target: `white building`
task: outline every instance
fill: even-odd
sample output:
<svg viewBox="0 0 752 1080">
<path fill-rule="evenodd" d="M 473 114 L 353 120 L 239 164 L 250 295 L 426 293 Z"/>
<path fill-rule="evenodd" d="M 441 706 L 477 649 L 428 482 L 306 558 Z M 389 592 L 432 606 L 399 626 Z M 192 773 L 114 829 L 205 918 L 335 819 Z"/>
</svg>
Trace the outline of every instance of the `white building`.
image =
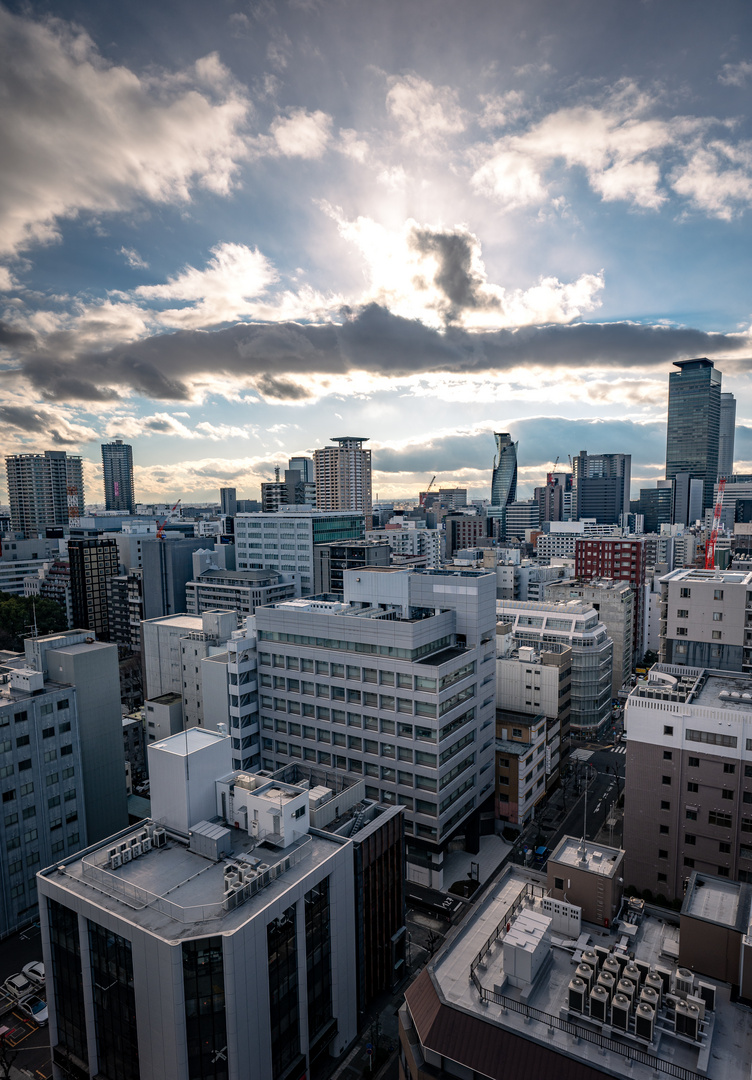
<svg viewBox="0 0 752 1080">
<path fill-rule="evenodd" d="M 309 830 L 309 790 L 231 769 L 230 738 L 194 729 L 149 747 L 153 819 L 113 836 L 81 857 L 62 860 L 38 877 L 44 960 L 48 971 L 49 1030 L 56 1078 L 68 1060 L 84 1065 L 86 1076 L 137 1076 L 142 1080 L 187 1080 L 200 1076 L 236 1080 L 250 1076 L 264 1080 L 310 1075 L 311 1061 L 323 1052 L 338 1057 L 357 1033 L 357 955 L 352 841 Z"/>
<path fill-rule="evenodd" d="M 405 522 L 402 527 L 369 530 L 365 537 L 371 541 L 388 541 L 393 554 L 401 556 L 425 557 L 428 569 L 439 569 L 444 562 L 446 545 L 446 535 L 443 529 L 428 529 L 422 522 Z"/>
<path fill-rule="evenodd" d="M 541 527 L 543 531 L 538 537 L 536 543 L 536 553 L 538 561 L 545 564 L 553 558 L 574 556 L 578 539 L 590 537 L 603 537 L 620 535 L 621 529 L 616 525 L 598 525 L 595 519 L 581 519 L 573 521 L 544 522 Z"/>
<path fill-rule="evenodd" d="M 752 645 L 748 645 L 748 613 L 752 606 L 752 572 L 693 569 L 676 570 L 663 577 L 661 583 L 660 660 L 665 663 L 732 671 L 752 671 Z"/>
</svg>

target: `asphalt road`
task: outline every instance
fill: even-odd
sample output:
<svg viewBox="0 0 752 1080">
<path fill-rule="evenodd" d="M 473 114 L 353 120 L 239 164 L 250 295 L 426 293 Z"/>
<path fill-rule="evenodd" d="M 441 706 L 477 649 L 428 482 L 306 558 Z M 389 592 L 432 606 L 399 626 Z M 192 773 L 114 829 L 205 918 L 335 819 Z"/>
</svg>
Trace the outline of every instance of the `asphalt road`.
<svg viewBox="0 0 752 1080">
<path fill-rule="evenodd" d="M 0 996 L 0 1027 L 8 1028 L 8 1036 L 18 1053 L 13 1063 L 15 1068 L 39 1080 L 51 1076 L 49 1030 L 47 1026 L 40 1028 L 24 1019 L 22 1015 L 7 998 Z M 42 959 L 41 941 L 38 926 L 35 925 L 4 940 L 0 949 L 0 985 L 10 976 L 21 971 L 24 965 L 30 961 Z"/>
</svg>

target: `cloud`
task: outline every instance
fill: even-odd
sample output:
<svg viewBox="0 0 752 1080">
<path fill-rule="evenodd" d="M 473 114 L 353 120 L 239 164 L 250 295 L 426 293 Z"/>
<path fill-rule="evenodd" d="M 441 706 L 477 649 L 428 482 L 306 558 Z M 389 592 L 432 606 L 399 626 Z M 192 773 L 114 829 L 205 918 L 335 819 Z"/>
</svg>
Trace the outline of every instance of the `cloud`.
<svg viewBox="0 0 752 1080">
<path fill-rule="evenodd" d="M 5 430 L 5 437 L 14 432 L 16 433 L 13 437 L 22 441 L 25 435 L 33 436 L 38 435 L 58 446 L 73 447 L 97 439 L 97 432 L 91 428 L 79 423 L 72 422 L 59 411 L 54 412 L 41 408 L 17 405 L 0 405 L 0 422 Z"/>
<path fill-rule="evenodd" d="M 212 257 L 203 271 L 189 266 L 177 275 L 169 278 L 166 284 L 141 286 L 134 290 L 132 295 L 143 301 L 176 300 L 187 306 L 168 308 L 152 314 L 154 320 L 168 327 L 203 327 L 236 320 L 253 313 L 254 307 L 248 301 L 264 293 L 278 278 L 277 272 L 266 258 L 259 251 L 240 244 L 225 243 L 212 247 Z"/>
<path fill-rule="evenodd" d="M 449 229 L 433 228 L 408 220 L 399 232 L 390 231 L 366 216 L 349 222 L 337 211 L 330 208 L 343 238 L 356 245 L 368 269 L 370 283 L 361 302 L 375 302 L 406 318 L 417 318 L 429 325 L 457 324 L 469 329 L 528 325 L 537 322 L 569 322 L 598 305 L 597 295 L 603 286 L 602 275 L 583 275 L 573 283 L 563 284 L 553 277 L 542 278 L 533 288 L 508 290 L 488 282 L 479 239 L 463 225 Z"/>
<path fill-rule="evenodd" d="M 179 72 L 154 71 L 145 76 L 105 61 L 87 34 L 60 20 L 34 21 L 0 7 L 0 67 L 4 105 L 0 113 L 0 140 L 3 150 L 0 172 L 0 252 L 13 253 L 37 243 L 60 239 L 60 222 L 85 212 L 110 213 L 133 208 L 141 199 L 159 203 L 186 203 L 197 185 L 225 196 L 236 183 L 238 164 L 247 154 L 244 131 L 249 111 L 248 97 L 215 55 L 204 57 L 191 67 Z"/>
<path fill-rule="evenodd" d="M 119 249 L 119 253 L 124 256 L 129 266 L 136 269 L 149 269 L 149 263 L 144 260 L 135 249 L 127 248 L 124 246 Z"/>
<path fill-rule="evenodd" d="M 743 60 L 736 63 L 725 63 L 721 71 L 718 75 L 718 81 L 727 86 L 744 87 L 752 74 L 752 61 L 747 60 Z"/>
<path fill-rule="evenodd" d="M 409 74 L 403 77 L 392 77 L 388 79 L 389 88 L 386 98 L 387 110 L 401 129 L 402 138 L 407 142 L 430 140 L 421 144 L 421 153 L 430 153 L 448 136 L 460 134 L 465 128 L 465 114 L 458 104 L 456 91 L 448 86 L 437 87 L 416 74 Z"/>
<path fill-rule="evenodd" d="M 309 113 L 303 108 L 291 109 L 286 117 L 278 117 L 271 125 L 271 134 L 275 144 L 277 153 L 287 157 L 300 157 L 308 159 L 316 159 L 322 157 L 331 142 L 332 117 L 320 110 Z"/>
</svg>

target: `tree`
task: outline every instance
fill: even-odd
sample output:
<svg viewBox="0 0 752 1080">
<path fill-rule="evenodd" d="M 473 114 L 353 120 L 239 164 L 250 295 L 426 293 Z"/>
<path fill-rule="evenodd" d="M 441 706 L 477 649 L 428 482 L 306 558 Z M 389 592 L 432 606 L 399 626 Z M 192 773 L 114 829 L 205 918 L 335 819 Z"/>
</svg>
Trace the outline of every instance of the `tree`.
<svg viewBox="0 0 752 1080">
<path fill-rule="evenodd" d="M 57 601 L 40 597 L 22 597 L 0 592 L 0 649 L 17 652 L 23 651 L 25 637 L 29 635 L 35 623 L 40 635 L 58 632 L 67 629 L 67 621 L 64 609 Z"/>
</svg>

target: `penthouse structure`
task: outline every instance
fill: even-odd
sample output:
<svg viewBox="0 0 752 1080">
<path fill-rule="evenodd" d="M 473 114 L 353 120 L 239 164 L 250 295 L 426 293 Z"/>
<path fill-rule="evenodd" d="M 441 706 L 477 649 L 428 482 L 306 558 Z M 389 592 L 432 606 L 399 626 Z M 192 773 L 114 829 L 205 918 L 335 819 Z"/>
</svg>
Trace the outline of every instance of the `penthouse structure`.
<svg viewBox="0 0 752 1080">
<path fill-rule="evenodd" d="M 752 676 L 675 665 L 657 664 L 650 669 L 647 680 L 639 681 L 627 699 L 624 724 L 628 734 L 625 797 L 624 841 L 628 854 L 626 873 L 630 883 L 671 899 L 681 897 L 692 871 L 752 883 Z"/>
<path fill-rule="evenodd" d="M 379 804 L 404 806 L 409 880 L 440 888 L 443 883 L 443 854 L 451 838 L 462 832 L 469 843 L 476 834 L 479 809 L 493 793 L 495 682 L 495 575 L 476 571 L 416 571 L 385 567 L 345 571 L 343 601 L 317 597 L 283 602 L 257 610 L 259 705 L 263 769 L 274 769 L 294 759 L 332 766 L 365 777 L 366 796 Z"/>
</svg>

